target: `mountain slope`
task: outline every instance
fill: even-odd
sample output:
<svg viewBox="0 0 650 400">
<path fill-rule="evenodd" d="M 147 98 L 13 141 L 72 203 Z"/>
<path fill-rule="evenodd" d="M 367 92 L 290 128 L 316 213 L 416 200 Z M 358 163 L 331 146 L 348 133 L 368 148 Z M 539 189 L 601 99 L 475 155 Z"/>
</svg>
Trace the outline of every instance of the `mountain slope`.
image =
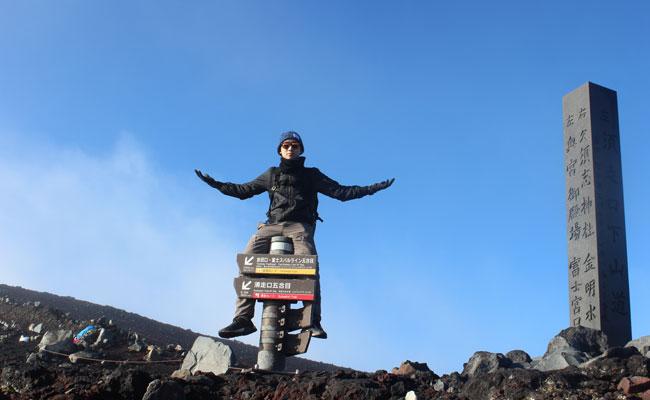
<svg viewBox="0 0 650 400">
<path fill-rule="evenodd" d="M 96 304 L 66 296 L 60 296 L 44 292 L 40 292 L 22 288 L 0 284 L 0 297 L 9 297 L 14 303 L 40 302 L 42 307 L 46 307 L 55 310 L 60 310 L 67 318 L 82 321 L 86 321 L 104 316 L 122 329 L 134 331 L 146 337 L 151 344 L 163 345 L 170 344 L 179 344 L 187 349 L 191 347 L 197 336 L 209 336 L 168 324 L 156 321 L 146 317 L 109 306 Z M 251 366 L 255 364 L 258 348 L 237 341 L 214 338 L 219 341 L 230 346 L 235 353 L 239 364 L 243 366 Z M 334 365 L 318 362 L 298 357 L 289 357 L 287 361 L 287 370 L 333 371 L 342 368 Z M 42 322 L 35 320 L 24 320 L 15 322 L 27 328 L 28 324 Z M 0 320 L 9 318 L 0 314 Z M 27 316 L 17 318 L 29 319 Z"/>
</svg>

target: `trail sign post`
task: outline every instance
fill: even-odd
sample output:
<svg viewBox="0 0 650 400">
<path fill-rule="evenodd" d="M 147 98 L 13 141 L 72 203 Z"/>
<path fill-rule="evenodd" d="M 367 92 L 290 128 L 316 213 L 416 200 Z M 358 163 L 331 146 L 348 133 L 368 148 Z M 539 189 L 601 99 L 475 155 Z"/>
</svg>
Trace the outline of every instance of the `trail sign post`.
<svg viewBox="0 0 650 400">
<path fill-rule="evenodd" d="M 566 191 L 570 324 L 574 326 L 583 326 L 600 330 L 606 334 L 612 345 L 622 346 L 631 339 L 631 327 L 626 242 L 617 98 L 616 91 L 588 82 L 563 97 L 564 150 Z"/>
<path fill-rule="evenodd" d="M 310 328 L 312 321 L 312 305 L 308 303 L 303 308 L 291 309 L 291 303 L 299 300 L 312 302 L 315 298 L 315 278 L 317 274 L 318 262 L 316 255 L 293 255 L 293 246 L 290 238 L 282 237 L 273 237 L 270 254 L 237 254 L 237 260 L 241 275 L 233 281 L 238 297 L 255 299 L 263 301 L 263 306 L 257 367 L 262 370 L 279 371 L 284 369 L 286 357 L 307 352 L 311 337 Z M 289 333 L 303 328 L 303 332 L 296 334 Z"/>
</svg>

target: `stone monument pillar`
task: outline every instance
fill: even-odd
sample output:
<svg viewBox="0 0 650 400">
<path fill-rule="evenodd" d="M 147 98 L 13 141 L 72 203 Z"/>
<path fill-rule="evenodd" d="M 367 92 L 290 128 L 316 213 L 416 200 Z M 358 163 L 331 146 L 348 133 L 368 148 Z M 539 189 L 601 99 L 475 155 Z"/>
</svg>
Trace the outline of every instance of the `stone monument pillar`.
<svg viewBox="0 0 650 400">
<path fill-rule="evenodd" d="M 631 326 L 622 178 L 617 101 L 616 91 L 588 82 L 563 97 L 564 152 L 566 185 L 570 326 L 583 326 L 603 331 L 608 337 L 611 345 L 623 345 L 631 339 Z"/>
</svg>

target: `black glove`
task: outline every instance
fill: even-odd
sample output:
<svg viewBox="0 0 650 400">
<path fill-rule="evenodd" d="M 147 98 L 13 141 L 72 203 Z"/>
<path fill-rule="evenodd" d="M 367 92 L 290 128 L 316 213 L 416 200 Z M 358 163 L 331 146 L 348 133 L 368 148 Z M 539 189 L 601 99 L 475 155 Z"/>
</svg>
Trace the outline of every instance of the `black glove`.
<svg viewBox="0 0 650 400">
<path fill-rule="evenodd" d="M 395 180 L 396 179 L 392 178 L 388 180 L 387 180 L 377 183 L 368 186 L 368 195 L 372 195 L 378 191 L 383 190 L 391 186 Z"/>
<path fill-rule="evenodd" d="M 203 174 L 200 170 L 196 169 L 194 171 L 199 178 L 210 186 L 219 190 L 223 187 L 224 183 L 217 181 L 207 174 Z"/>
</svg>

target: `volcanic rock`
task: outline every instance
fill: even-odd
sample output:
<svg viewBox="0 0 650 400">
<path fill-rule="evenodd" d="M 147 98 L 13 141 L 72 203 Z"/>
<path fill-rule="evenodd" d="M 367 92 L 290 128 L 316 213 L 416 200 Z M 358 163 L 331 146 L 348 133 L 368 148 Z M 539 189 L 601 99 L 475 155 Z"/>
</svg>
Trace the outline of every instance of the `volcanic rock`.
<svg viewBox="0 0 650 400">
<path fill-rule="evenodd" d="M 441 392 L 446 390 L 447 389 L 447 385 L 442 379 L 438 379 L 433 386 L 434 390 L 438 392 Z"/>
<path fill-rule="evenodd" d="M 147 347 L 143 340 L 141 339 L 137 333 L 133 333 L 133 342 L 128 348 L 129 351 L 135 352 L 139 352 L 143 351 Z"/>
<path fill-rule="evenodd" d="M 170 377 L 174 379 L 186 380 L 190 377 L 192 376 L 190 371 L 186 369 L 179 369 L 172 372 L 172 373 Z"/>
<path fill-rule="evenodd" d="M 46 332 L 38 346 L 39 350 L 46 350 L 63 353 L 70 353 L 75 351 L 76 347 L 72 341 L 73 334 L 71 330 L 57 330 L 55 331 L 50 331 Z"/>
<path fill-rule="evenodd" d="M 185 394 L 183 386 L 174 381 L 162 381 L 157 379 L 150 382 L 144 395 L 141 400 L 185 400 Z"/>
<path fill-rule="evenodd" d="M 637 348 L 640 353 L 644 355 L 646 355 L 649 351 L 650 353 L 650 336 L 643 336 L 641 337 L 636 339 L 629 342 L 624 346 L 627 347 L 633 347 Z"/>
<path fill-rule="evenodd" d="M 530 365 L 529 363 L 532 361 L 530 355 L 524 351 L 522 350 L 511 350 L 513 351 L 509 351 L 505 356 L 514 364 L 517 364 L 522 366 L 526 365 Z"/>
<path fill-rule="evenodd" d="M 217 375 L 224 374 L 235 363 L 235 357 L 230 347 L 209 337 L 199 336 L 195 341 L 192 347 L 184 358 L 181 369 L 187 369 L 193 374 L 199 371 L 207 372 L 211 372 Z"/>
<path fill-rule="evenodd" d="M 147 354 L 146 354 L 144 359 L 147 361 L 155 361 L 160 360 L 163 353 L 162 349 L 160 347 L 153 345 L 149 345 L 147 349 Z"/>
<path fill-rule="evenodd" d="M 148 384 L 152 381 L 152 377 L 146 372 L 140 369 L 129 369 L 123 366 L 119 366 L 103 379 L 106 381 L 104 385 L 104 390 L 113 395 L 109 398 L 119 398 L 119 396 L 124 399 L 141 399 L 147 390 Z"/>
<path fill-rule="evenodd" d="M 30 324 L 30 327 L 29 325 L 28 330 L 39 334 L 42 333 L 43 325 L 42 323 L 37 323 L 39 324 Z"/>
<path fill-rule="evenodd" d="M 414 362 L 409 360 L 405 360 L 407 361 L 402 362 L 399 368 L 395 368 L 390 372 L 396 375 L 409 376 L 413 375 L 419 372 L 422 373 L 432 374 L 434 372 L 429 369 L 427 364 L 425 363 Z"/>
<path fill-rule="evenodd" d="M 557 336 L 564 338 L 570 347 L 578 351 L 587 353 L 591 357 L 597 356 L 605 351 L 609 348 L 606 335 L 601 331 L 581 326 L 572 327 L 562 330 Z M 547 352 L 548 354 L 551 350 L 551 345 L 550 343 Z"/>
<path fill-rule="evenodd" d="M 563 369 L 569 366 L 578 366 L 603 353 L 608 349 L 607 338 L 603 333 L 594 329 L 579 326 L 564 329 L 549 342 L 546 352 L 542 358 L 532 363 L 532 367 L 541 371 L 549 371 Z"/>
<path fill-rule="evenodd" d="M 618 384 L 617 389 L 622 390 L 626 394 L 630 394 L 643 392 L 650 389 L 650 378 L 637 376 L 623 378 Z"/>
<path fill-rule="evenodd" d="M 493 372 L 500 368 L 506 368 L 512 366 L 512 361 L 500 353 L 493 353 L 485 351 L 479 351 L 474 353 L 467 363 L 464 364 L 462 375 L 464 376 L 473 377 L 479 375 Z"/>
<path fill-rule="evenodd" d="M 588 361 L 589 359 L 586 353 L 573 350 L 569 348 L 564 350 L 565 351 L 559 350 L 546 355 L 540 360 L 532 364 L 532 368 L 542 371 L 550 371 L 563 369 L 570 366 L 578 366 Z"/>
</svg>

